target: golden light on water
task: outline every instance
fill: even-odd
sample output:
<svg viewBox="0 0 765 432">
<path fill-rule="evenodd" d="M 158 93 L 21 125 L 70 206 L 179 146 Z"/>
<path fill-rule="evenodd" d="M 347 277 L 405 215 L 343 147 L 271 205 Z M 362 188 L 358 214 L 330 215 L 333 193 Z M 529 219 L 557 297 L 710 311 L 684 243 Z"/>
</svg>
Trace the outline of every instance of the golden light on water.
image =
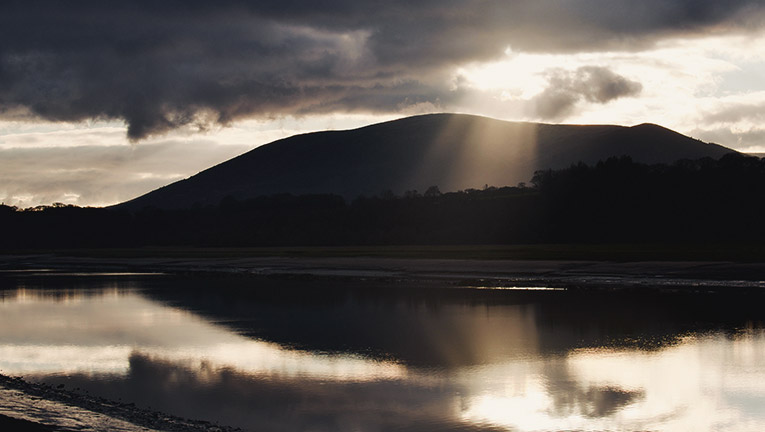
<svg viewBox="0 0 765 432">
<path fill-rule="evenodd" d="M 762 425 L 765 419 L 759 408 L 765 399 L 765 370 L 755 365 L 765 364 L 765 335 L 760 331 L 730 338 L 720 334 L 686 338 L 676 345 L 653 351 L 602 349 L 577 350 L 563 357 L 527 363 L 520 383 L 517 379 L 518 364 L 510 363 L 470 377 L 470 382 L 492 382 L 494 391 L 478 388 L 465 404 L 468 408 L 461 413 L 466 420 L 508 427 L 512 430 L 558 430 L 565 429 L 686 431 L 691 430 L 752 430 L 752 423 Z"/>
</svg>

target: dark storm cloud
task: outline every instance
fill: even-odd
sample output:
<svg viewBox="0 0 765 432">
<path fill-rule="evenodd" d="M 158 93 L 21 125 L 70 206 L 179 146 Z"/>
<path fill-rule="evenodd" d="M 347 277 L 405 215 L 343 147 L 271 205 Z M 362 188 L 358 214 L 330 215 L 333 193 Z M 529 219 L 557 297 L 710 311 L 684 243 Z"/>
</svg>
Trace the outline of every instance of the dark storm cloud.
<svg viewBox="0 0 765 432">
<path fill-rule="evenodd" d="M 580 68 L 573 72 L 567 72 L 559 70 L 553 71 L 548 76 L 549 86 L 532 100 L 538 116 L 545 119 L 557 119 L 563 117 L 572 112 L 576 104 L 583 99 L 592 103 L 606 103 L 622 97 L 637 96 L 642 90 L 642 84 L 628 79 L 604 67 L 588 66 Z"/>
<path fill-rule="evenodd" d="M 664 36 L 677 33 L 701 34 L 710 29 L 743 29 L 759 24 L 762 1 L 732 1 L 648 0 L 644 2 L 584 0 L 563 2 L 551 0 L 421 0 L 416 2 L 347 0 L 297 1 L 123 1 L 5 1 L 0 8 L 0 117 L 26 112 L 31 116 L 60 121 L 77 121 L 91 118 L 122 119 L 128 124 L 128 136 L 137 139 L 185 125 L 201 127 L 251 116 L 268 117 L 336 110 L 395 111 L 410 103 L 446 104 L 458 97 L 446 85 L 445 69 L 462 63 L 498 58 L 509 45 L 515 51 L 564 52 L 609 49 L 639 49 Z"/>
</svg>

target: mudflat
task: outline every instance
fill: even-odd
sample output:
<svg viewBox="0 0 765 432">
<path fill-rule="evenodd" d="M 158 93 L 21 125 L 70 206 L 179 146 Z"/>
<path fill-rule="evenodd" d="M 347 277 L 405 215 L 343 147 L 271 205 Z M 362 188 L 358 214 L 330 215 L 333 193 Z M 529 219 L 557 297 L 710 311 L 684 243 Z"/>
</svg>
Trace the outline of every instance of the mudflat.
<svg viewBox="0 0 765 432">
<path fill-rule="evenodd" d="M 146 256 L 77 256 L 62 254 L 5 255 L 0 257 L 0 270 L 16 272 L 41 270 L 91 273 L 107 272 L 214 273 L 277 277 L 353 278 L 419 283 L 439 283 L 446 287 L 459 286 L 545 286 L 567 288 L 597 288 L 612 289 L 642 287 L 696 288 L 765 289 L 765 262 L 641 260 L 637 261 L 497 259 L 383 257 L 377 256 L 253 256 L 228 254 L 186 255 L 154 253 Z"/>
</svg>

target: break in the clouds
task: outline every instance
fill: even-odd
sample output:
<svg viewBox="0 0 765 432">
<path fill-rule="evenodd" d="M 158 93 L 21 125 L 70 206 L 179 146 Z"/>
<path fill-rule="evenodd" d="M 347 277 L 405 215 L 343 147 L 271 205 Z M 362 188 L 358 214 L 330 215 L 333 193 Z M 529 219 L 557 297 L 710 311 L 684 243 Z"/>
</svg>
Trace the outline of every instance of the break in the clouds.
<svg viewBox="0 0 765 432">
<path fill-rule="evenodd" d="M 129 138 L 135 140 L 189 126 L 200 130 L 246 118 L 274 118 L 336 112 L 390 113 L 425 105 L 450 110 L 472 96 L 467 89 L 453 87 L 451 71 L 457 66 L 501 59 L 509 47 L 518 52 L 557 53 L 642 50 L 669 36 L 695 37 L 713 32 L 746 32 L 761 25 L 763 1 L 619 0 L 605 2 L 598 0 L 559 1 L 555 0 L 447 0 L 395 1 L 333 0 L 314 2 L 293 0 L 265 1 L 81 1 L 28 0 L 3 2 L 0 8 L 0 119 L 77 122 L 92 119 L 125 121 Z M 564 71 L 549 78 L 550 87 L 534 100 L 541 118 L 560 118 L 572 112 L 580 100 L 599 104 L 639 93 L 642 84 L 602 67 Z"/>
</svg>

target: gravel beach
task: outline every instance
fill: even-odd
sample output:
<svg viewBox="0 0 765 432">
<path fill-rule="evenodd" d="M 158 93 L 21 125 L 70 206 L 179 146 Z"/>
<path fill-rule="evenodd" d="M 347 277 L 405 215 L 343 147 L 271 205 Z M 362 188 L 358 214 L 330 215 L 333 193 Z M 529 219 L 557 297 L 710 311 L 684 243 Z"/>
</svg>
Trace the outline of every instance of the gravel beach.
<svg viewBox="0 0 765 432">
<path fill-rule="evenodd" d="M 49 432 L 54 431 L 109 432 L 150 432 L 157 431 L 180 432 L 230 432 L 238 430 L 200 420 L 190 420 L 136 407 L 133 403 L 118 402 L 76 391 L 53 387 L 44 384 L 28 382 L 20 378 L 0 375 L 0 430 L 7 431 Z"/>
</svg>

